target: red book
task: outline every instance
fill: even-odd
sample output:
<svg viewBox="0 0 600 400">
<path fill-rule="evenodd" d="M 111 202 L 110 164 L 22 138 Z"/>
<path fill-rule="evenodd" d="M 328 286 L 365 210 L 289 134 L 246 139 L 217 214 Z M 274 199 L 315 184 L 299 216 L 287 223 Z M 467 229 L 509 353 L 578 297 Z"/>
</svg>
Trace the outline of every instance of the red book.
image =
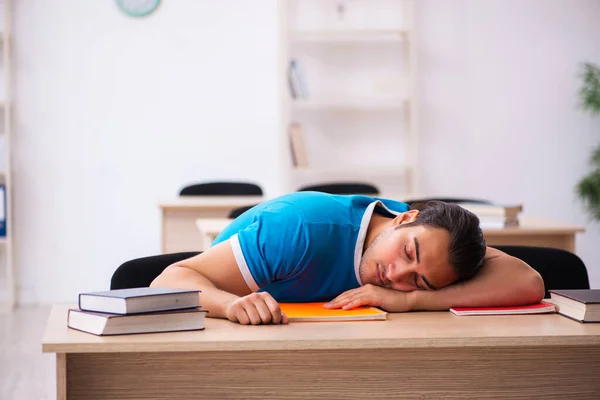
<svg viewBox="0 0 600 400">
<path fill-rule="evenodd" d="M 451 308 L 450 312 L 460 316 L 469 315 L 506 315 L 529 314 L 533 314 L 552 313 L 556 312 L 555 306 L 550 303 L 542 301 L 541 303 L 533 305 L 506 307 L 459 307 Z"/>
</svg>

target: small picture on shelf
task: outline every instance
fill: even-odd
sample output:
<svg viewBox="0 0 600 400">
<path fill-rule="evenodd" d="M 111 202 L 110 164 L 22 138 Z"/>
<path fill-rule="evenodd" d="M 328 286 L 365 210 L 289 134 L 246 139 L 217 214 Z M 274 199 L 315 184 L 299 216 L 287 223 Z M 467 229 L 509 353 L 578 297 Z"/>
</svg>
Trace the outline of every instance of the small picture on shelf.
<svg viewBox="0 0 600 400">
<path fill-rule="evenodd" d="M 307 99 L 308 95 L 306 86 L 304 78 L 299 63 L 296 59 L 292 59 L 289 64 L 288 73 L 288 80 L 290 88 L 290 93 L 293 99 Z"/>
</svg>

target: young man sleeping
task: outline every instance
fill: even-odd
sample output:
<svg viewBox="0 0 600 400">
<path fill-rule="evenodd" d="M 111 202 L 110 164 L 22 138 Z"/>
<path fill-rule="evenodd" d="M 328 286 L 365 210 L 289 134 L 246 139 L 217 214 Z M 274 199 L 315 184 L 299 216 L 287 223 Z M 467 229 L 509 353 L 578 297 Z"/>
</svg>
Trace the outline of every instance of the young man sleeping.
<svg viewBox="0 0 600 400">
<path fill-rule="evenodd" d="M 216 239 L 211 248 L 196 256 L 169 266 L 152 282 L 151 286 L 200 289 L 202 306 L 209 311 L 209 316 L 223 318 L 243 324 L 274 324 L 287 323 L 287 318 L 280 310 L 278 302 L 328 302 L 325 307 L 346 309 L 364 305 L 376 306 L 391 312 L 402 312 L 418 310 L 447 310 L 452 307 L 507 306 L 537 303 L 544 297 L 544 284 L 539 274 L 522 261 L 493 248 L 487 247 L 476 216 L 458 205 L 435 201 L 412 205 L 386 199 L 357 195 L 336 195 L 314 192 L 296 192 L 265 202 L 249 210 L 233 221 Z"/>
</svg>

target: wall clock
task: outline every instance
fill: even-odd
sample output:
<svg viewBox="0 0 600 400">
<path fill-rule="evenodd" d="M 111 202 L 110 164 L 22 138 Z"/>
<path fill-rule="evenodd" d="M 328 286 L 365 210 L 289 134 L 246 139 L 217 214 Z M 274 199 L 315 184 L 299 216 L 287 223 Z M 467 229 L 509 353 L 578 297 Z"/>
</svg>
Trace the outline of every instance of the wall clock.
<svg viewBox="0 0 600 400">
<path fill-rule="evenodd" d="M 160 0 L 116 0 L 117 4 L 121 10 L 130 16 L 135 17 L 141 17 L 146 16 L 152 13 L 160 5 Z"/>
</svg>

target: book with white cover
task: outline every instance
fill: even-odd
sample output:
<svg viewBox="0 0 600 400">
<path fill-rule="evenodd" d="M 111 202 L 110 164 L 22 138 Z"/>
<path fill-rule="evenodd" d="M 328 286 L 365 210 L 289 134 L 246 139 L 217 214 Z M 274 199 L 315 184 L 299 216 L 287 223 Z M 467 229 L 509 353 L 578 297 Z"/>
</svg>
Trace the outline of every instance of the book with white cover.
<svg viewBox="0 0 600 400">
<path fill-rule="evenodd" d="M 68 313 L 67 325 L 69 328 L 101 336 L 166 332 L 196 330 L 201 330 L 205 328 L 204 324 L 206 311 L 199 308 L 190 309 L 141 314 L 123 315 L 104 313 L 88 312 L 71 308 Z"/>
<path fill-rule="evenodd" d="M 140 287 L 142 288 L 122 289 L 96 292 L 80 293 L 78 305 L 80 310 L 118 314 L 128 314 L 195 308 L 200 306 L 199 290 L 179 289 L 155 287 Z"/>
</svg>

